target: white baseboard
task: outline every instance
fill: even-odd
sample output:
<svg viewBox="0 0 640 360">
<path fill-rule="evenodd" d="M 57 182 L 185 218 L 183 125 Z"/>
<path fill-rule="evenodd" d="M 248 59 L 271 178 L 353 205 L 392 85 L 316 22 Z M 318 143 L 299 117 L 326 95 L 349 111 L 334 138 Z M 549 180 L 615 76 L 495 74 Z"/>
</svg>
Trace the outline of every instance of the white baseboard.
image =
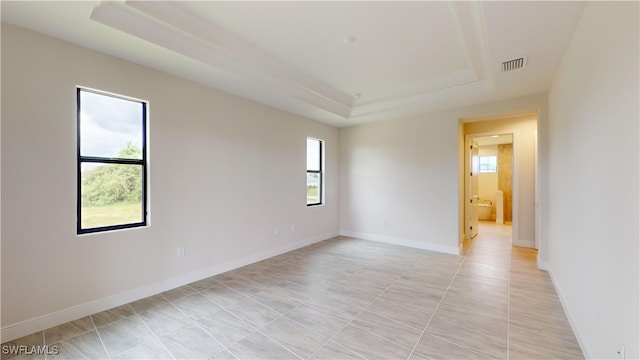
<svg viewBox="0 0 640 360">
<path fill-rule="evenodd" d="M 571 328 L 582 351 L 585 359 L 594 359 L 590 350 L 587 342 L 581 334 L 575 322 L 572 318 L 571 314 L 568 310 L 567 303 L 562 291 L 558 284 L 557 280 L 551 268 L 550 264 L 545 263 L 546 269 L 549 275 L 552 282 L 554 288 L 557 294 L 564 311 L 566 315 Z"/>
<path fill-rule="evenodd" d="M 367 240 L 381 242 L 390 244 L 403 246 L 444 253 L 456 255 L 460 255 L 460 250 L 459 246 L 449 246 L 414 240 L 392 237 L 384 236 L 375 234 L 356 232 L 345 230 L 341 230 L 339 235 L 352 237 Z"/>
<path fill-rule="evenodd" d="M 534 248 L 535 248 L 535 242 L 531 240 L 526 240 L 518 239 L 513 242 L 513 245 L 521 247 Z"/>
<path fill-rule="evenodd" d="M 337 232 L 332 232 L 281 246 L 276 248 L 263 251 L 244 257 L 171 278 L 142 287 L 76 306 L 3 327 L 0 331 L 0 342 L 6 342 L 74 320 L 135 301 L 209 277 L 260 261 L 322 241 L 338 236 Z"/>
<path fill-rule="evenodd" d="M 539 270 L 549 271 L 549 266 L 548 262 L 541 260 L 540 256 L 538 253 L 537 260 L 537 265 Z"/>
</svg>

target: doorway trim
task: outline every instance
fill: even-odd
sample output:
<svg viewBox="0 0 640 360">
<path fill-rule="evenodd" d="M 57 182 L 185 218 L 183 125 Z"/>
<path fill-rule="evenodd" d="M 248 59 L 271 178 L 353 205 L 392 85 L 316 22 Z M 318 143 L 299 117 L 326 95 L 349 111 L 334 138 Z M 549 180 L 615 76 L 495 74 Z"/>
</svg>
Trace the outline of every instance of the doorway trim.
<svg viewBox="0 0 640 360">
<path fill-rule="evenodd" d="M 472 139 L 478 137 L 489 136 L 497 134 L 511 134 L 513 138 L 512 183 L 512 245 L 519 246 L 531 247 L 529 243 L 525 244 L 520 244 L 518 240 L 519 218 L 519 169 L 518 165 L 519 143 L 519 134 L 518 129 L 506 129 L 500 130 L 496 129 L 495 131 L 482 132 L 476 133 L 464 133 L 464 196 L 463 200 L 464 212 L 464 221 L 463 225 L 464 229 L 463 239 L 467 239 L 467 234 L 469 227 L 469 221 L 468 202 L 471 197 L 469 180 L 470 164 L 469 152 L 467 151 L 471 145 Z"/>
</svg>

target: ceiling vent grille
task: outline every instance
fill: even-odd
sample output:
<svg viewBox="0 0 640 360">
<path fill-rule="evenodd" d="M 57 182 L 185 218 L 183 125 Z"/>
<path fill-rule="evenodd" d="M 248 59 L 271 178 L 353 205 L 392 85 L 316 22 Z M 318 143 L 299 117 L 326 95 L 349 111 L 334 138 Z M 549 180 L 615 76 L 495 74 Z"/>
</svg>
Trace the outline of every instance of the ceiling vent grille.
<svg viewBox="0 0 640 360">
<path fill-rule="evenodd" d="M 502 62 L 502 72 L 507 72 L 523 68 L 526 66 L 526 57 L 520 57 L 518 58 Z"/>
</svg>

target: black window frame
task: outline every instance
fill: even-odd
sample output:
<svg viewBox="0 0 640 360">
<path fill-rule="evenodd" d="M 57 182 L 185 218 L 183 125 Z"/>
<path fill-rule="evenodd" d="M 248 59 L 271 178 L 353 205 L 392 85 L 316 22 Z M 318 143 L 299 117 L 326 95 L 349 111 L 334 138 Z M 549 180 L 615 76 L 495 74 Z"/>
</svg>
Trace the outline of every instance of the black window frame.
<svg viewBox="0 0 640 360">
<path fill-rule="evenodd" d="M 147 206 L 148 202 L 147 170 L 147 109 L 148 103 L 145 101 L 125 96 L 118 95 L 82 87 L 76 87 L 77 123 L 77 228 L 77 235 L 132 228 L 143 227 L 147 226 L 148 222 L 147 216 L 148 212 Z M 142 105 L 142 144 L 141 149 L 142 155 L 142 159 L 132 159 L 112 157 L 84 156 L 81 153 L 81 93 L 82 91 L 129 101 L 138 102 Z M 82 228 L 82 163 L 120 164 L 127 165 L 140 165 L 142 173 L 142 221 L 138 222 L 87 228 Z"/>
<path fill-rule="evenodd" d="M 307 175 L 311 173 L 319 175 L 318 202 L 316 203 L 307 203 L 307 207 L 318 206 L 324 204 L 324 199 L 323 195 L 324 191 L 324 185 L 323 180 L 324 176 L 323 163 L 324 141 L 320 139 L 312 137 L 306 137 L 307 141 L 308 139 L 318 141 L 319 145 L 319 159 L 318 170 L 309 170 L 308 165 L 306 173 Z M 308 152 L 308 149 L 305 150 Z"/>
</svg>

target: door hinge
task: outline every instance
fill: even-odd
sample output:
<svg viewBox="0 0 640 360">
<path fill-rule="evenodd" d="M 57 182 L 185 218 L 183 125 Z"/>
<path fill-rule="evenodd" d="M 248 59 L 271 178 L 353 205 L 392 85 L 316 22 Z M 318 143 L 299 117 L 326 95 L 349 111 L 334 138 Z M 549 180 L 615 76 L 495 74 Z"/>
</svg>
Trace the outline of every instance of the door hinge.
<svg viewBox="0 0 640 360">
<path fill-rule="evenodd" d="M 468 200 L 471 202 L 469 203 L 473 203 L 473 200 L 472 199 Z"/>
<path fill-rule="evenodd" d="M 470 145 L 469 149 L 470 147 L 471 151 L 473 149 L 473 145 Z"/>
<path fill-rule="evenodd" d="M 473 230 L 473 228 L 474 227 L 470 226 L 470 230 Z"/>
<path fill-rule="evenodd" d="M 470 176 L 473 176 L 473 174 L 474 173 L 470 172 Z"/>
</svg>

